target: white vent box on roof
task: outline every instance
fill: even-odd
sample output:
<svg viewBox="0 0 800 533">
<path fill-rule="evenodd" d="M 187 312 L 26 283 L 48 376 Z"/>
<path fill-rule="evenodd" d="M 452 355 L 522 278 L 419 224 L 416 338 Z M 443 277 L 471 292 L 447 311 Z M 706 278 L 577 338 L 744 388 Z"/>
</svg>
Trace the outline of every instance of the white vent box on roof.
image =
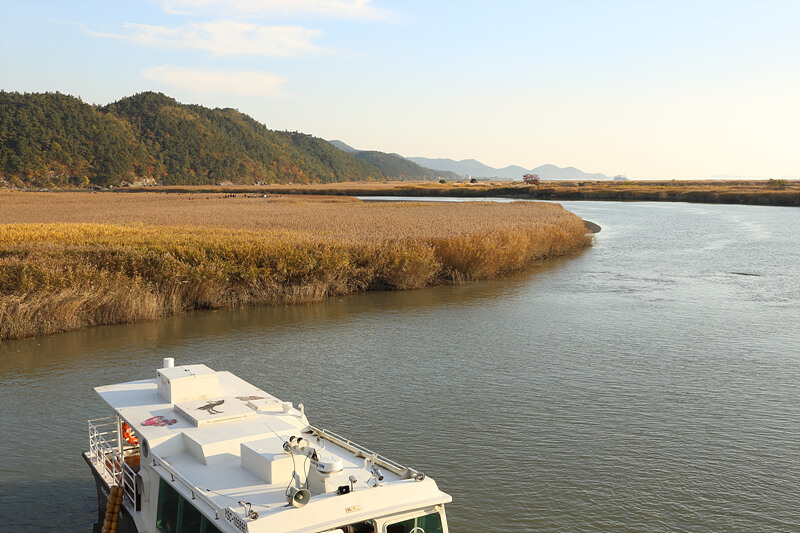
<svg viewBox="0 0 800 533">
<path fill-rule="evenodd" d="M 302 485 L 305 481 L 309 466 L 309 461 L 302 456 L 295 458 L 283 451 L 281 441 L 277 439 L 268 439 L 260 441 L 240 444 L 241 463 L 243 467 L 269 484 L 278 484 L 285 485 L 294 479 Z"/>
<path fill-rule="evenodd" d="M 251 408 L 259 412 L 279 412 L 283 411 L 283 402 L 276 398 L 271 396 L 266 397 L 261 397 L 252 399 L 247 402 L 247 405 Z"/>
<path fill-rule="evenodd" d="M 157 369 L 158 393 L 166 402 L 175 403 L 206 399 L 218 396 L 219 392 L 219 382 L 217 373 L 203 364 Z"/>
</svg>

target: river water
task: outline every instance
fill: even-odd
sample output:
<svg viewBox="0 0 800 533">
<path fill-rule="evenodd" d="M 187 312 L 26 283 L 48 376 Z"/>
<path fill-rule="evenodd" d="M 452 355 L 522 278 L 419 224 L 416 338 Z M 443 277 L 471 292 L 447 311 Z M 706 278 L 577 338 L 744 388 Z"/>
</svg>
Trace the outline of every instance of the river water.
<svg viewBox="0 0 800 533">
<path fill-rule="evenodd" d="M 310 306 L 203 312 L 138 325 L 102 327 L 48 337 L 0 343 L 0 531 L 90 531 L 97 514 L 93 479 L 79 455 L 87 445 L 86 419 L 109 414 L 90 387 L 152 376 L 163 357 L 230 370 L 284 400 L 304 403 L 310 420 L 432 476 L 455 501 L 447 508 L 452 532 L 612 531 L 800 531 L 800 208 L 657 203 L 564 202 L 565 207 L 603 227 L 594 247 L 575 257 L 554 261 L 508 279 L 406 292 L 360 294 Z"/>
</svg>

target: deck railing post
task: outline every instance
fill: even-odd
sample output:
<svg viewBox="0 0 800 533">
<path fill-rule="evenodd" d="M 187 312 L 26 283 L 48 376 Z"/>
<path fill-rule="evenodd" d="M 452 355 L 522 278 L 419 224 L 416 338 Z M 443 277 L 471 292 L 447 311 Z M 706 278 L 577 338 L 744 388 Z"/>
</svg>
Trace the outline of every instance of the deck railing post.
<svg viewBox="0 0 800 533">
<path fill-rule="evenodd" d="M 100 470 L 101 474 L 108 479 L 111 484 L 116 484 L 121 486 L 126 499 L 135 505 L 135 473 L 132 468 L 125 463 L 124 456 L 124 444 L 121 433 L 122 419 L 118 416 L 98 419 L 88 421 L 89 437 L 89 449 L 93 464 Z M 116 443 L 112 438 L 114 432 L 113 428 L 116 423 Z"/>
</svg>

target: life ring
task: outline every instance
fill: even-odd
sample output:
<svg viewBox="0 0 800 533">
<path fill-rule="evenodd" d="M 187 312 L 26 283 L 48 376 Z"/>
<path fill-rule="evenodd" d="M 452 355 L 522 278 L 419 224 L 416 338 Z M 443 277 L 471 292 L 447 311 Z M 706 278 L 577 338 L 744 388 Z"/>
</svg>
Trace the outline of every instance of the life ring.
<svg viewBox="0 0 800 533">
<path fill-rule="evenodd" d="M 130 427 L 127 423 L 123 422 L 122 427 L 122 435 L 125 441 L 131 445 L 135 446 L 139 444 L 139 439 L 135 435 L 134 436 Z"/>
</svg>

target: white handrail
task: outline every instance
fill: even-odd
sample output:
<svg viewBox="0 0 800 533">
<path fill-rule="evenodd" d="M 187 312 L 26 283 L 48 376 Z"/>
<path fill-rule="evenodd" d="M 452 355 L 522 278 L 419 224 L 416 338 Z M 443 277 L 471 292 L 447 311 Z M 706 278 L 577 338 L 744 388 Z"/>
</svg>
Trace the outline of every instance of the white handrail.
<svg viewBox="0 0 800 533">
<path fill-rule="evenodd" d="M 135 510 L 135 471 L 124 461 L 125 451 L 138 451 L 138 446 L 129 446 L 123 449 L 121 455 L 109 441 L 118 441 L 117 421 L 115 417 L 106 417 L 88 421 L 90 455 L 96 469 L 111 483 L 118 484 L 123 488 L 124 498 Z M 102 468 L 97 464 L 102 462 Z"/>
<path fill-rule="evenodd" d="M 398 475 L 404 475 L 411 478 L 420 473 L 413 469 L 391 460 L 363 446 L 353 442 L 331 431 L 314 427 L 309 425 L 309 429 L 316 435 L 342 447 L 361 457 L 371 459 L 380 466 L 388 469 Z"/>
</svg>

